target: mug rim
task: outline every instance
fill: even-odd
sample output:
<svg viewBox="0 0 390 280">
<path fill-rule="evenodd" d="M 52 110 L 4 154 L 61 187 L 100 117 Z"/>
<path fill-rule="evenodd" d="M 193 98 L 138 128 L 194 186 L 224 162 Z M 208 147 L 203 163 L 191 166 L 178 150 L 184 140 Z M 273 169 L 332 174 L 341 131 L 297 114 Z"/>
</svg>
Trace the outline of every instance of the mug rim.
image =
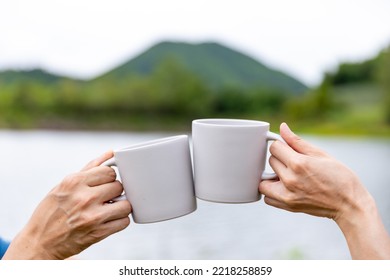
<svg viewBox="0 0 390 280">
<path fill-rule="evenodd" d="M 184 139 L 188 139 L 187 135 L 181 134 L 183 135 L 178 135 L 161 138 L 156 139 L 143 142 L 134 144 L 114 151 L 114 153 L 121 152 L 132 151 L 145 149 L 162 144 L 176 141 L 177 140 Z"/>
<path fill-rule="evenodd" d="M 197 119 L 192 121 L 193 124 L 200 125 L 218 127 L 253 127 L 264 126 L 268 126 L 271 124 L 270 123 L 263 121 L 244 119 L 221 118 L 220 118 L 208 118 L 204 119 Z"/>
</svg>

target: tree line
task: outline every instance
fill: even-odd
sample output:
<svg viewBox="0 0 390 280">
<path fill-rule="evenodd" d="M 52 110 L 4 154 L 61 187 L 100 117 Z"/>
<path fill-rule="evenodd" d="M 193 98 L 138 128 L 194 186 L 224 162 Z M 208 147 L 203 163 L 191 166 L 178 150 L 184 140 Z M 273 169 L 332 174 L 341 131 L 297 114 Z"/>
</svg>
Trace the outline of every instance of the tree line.
<svg viewBox="0 0 390 280">
<path fill-rule="evenodd" d="M 325 74 L 322 82 L 302 95 L 295 95 L 289 92 L 267 88 L 240 88 L 230 87 L 212 88 L 172 58 L 164 61 L 148 76 L 130 74 L 124 79 L 105 78 L 87 81 L 63 79 L 50 83 L 41 82 L 37 80 L 29 80 L 8 82 L 2 81 L 0 73 L 0 125 L 4 127 L 22 127 L 35 126 L 44 123 L 52 124 L 67 120 L 76 126 L 87 120 L 98 127 L 98 121 L 103 119 L 107 123 L 114 123 L 118 120 L 128 120 L 137 119 L 142 124 L 143 119 L 162 121 L 168 119 L 180 124 L 196 118 L 209 117 L 251 117 L 272 118 L 277 117 L 296 120 L 326 117 L 329 112 L 342 109 L 333 95 L 333 88 L 346 84 L 366 82 L 374 83 L 380 86 L 383 92 L 383 103 L 386 113 L 386 122 L 390 126 L 390 47 L 373 59 L 358 63 L 343 63 L 334 71 Z"/>
<path fill-rule="evenodd" d="M 92 81 L 80 81 L 69 79 L 61 79 L 50 84 L 32 80 L 28 80 L 2 84 L 0 79 L 0 122 L 7 123 L 11 125 L 23 120 L 28 122 L 25 118 L 70 119 L 81 121 L 92 116 L 111 119 L 127 117 L 148 118 L 172 118 L 185 121 L 195 118 L 220 115 L 235 116 L 261 111 L 272 113 L 280 110 L 286 99 L 288 93 L 272 89 L 260 88 L 247 89 L 227 87 L 217 89 L 209 87 L 196 76 L 173 59 L 163 61 L 150 75 L 146 76 L 131 74 L 126 79 L 105 78 Z"/>
</svg>

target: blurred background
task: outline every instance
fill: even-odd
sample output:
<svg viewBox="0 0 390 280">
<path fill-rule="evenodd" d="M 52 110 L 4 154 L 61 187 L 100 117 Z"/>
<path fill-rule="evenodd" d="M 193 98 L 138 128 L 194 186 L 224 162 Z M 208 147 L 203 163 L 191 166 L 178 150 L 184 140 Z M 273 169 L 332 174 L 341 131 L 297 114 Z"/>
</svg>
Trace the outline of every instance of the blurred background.
<svg viewBox="0 0 390 280">
<path fill-rule="evenodd" d="M 271 130 L 277 132 L 280 122 L 287 121 L 291 128 L 350 166 L 358 175 L 376 199 L 386 226 L 390 231 L 390 173 L 390 44 L 390 2 L 385 0 L 349 0 L 204 1 L 150 1 L 115 1 L 0 0 L 0 235 L 10 240 L 19 231 L 43 196 L 66 175 L 77 170 L 90 160 L 106 150 L 160 137 L 190 132 L 192 119 L 209 117 L 257 119 L 271 122 Z M 198 210 L 192 214 L 175 220 L 149 225 L 134 225 L 85 251 L 79 258 L 98 259 L 295 259 L 349 259 L 349 253 L 342 235 L 332 221 L 286 212 L 268 207 L 263 202 L 240 205 L 224 205 L 199 201 Z"/>
</svg>

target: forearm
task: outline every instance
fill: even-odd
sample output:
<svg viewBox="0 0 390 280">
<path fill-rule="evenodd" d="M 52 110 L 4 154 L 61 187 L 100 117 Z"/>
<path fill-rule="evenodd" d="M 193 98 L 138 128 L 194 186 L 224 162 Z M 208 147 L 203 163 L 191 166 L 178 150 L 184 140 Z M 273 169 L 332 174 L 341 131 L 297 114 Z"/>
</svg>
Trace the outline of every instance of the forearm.
<svg viewBox="0 0 390 280">
<path fill-rule="evenodd" d="M 44 260 L 55 259 L 47 253 L 43 248 L 40 248 L 38 243 L 36 239 L 33 234 L 32 235 L 27 226 L 13 239 L 8 249 L 3 257 L 3 260 Z"/>
<path fill-rule="evenodd" d="M 338 220 L 336 220 L 346 239 L 351 255 L 352 259 L 390 259 L 390 237 L 384 226 L 374 200 L 370 196 L 366 201 L 364 207 L 355 210 L 353 215 L 346 215 Z"/>
</svg>

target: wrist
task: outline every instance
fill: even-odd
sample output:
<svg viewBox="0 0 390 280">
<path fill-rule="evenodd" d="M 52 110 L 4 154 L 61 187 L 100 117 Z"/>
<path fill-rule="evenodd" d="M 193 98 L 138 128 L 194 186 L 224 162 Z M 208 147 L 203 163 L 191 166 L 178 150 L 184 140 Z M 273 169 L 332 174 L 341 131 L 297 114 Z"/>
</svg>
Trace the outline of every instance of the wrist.
<svg viewBox="0 0 390 280">
<path fill-rule="evenodd" d="M 356 195 L 351 201 L 344 201 L 342 206 L 335 218 L 335 221 L 339 227 L 344 233 L 356 230 L 358 230 L 377 216 L 377 210 L 375 202 L 371 195 L 366 191 L 359 195 L 360 196 Z M 357 196 L 359 197 L 357 200 Z"/>
<path fill-rule="evenodd" d="M 8 259 L 9 260 L 44 260 L 57 259 L 49 253 L 49 251 L 41 246 L 40 242 L 38 237 L 27 228 L 24 228 L 13 240 L 10 245 L 3 258 L 4 260 Z"/>
<path fill-rule="evenodd" d="M 375 202 L 371 195 L 366 190 L 366 194 L 362 195 L 359 200 L 355 200 L 355 203 L 352 204 L 345 207 L 339 216 L 335 218 L 335 221 L 343 233 L 347 242 L 351 255 L 353 259 L 390 259 L 390 238 L 383 224 Z"/>
</svg>

